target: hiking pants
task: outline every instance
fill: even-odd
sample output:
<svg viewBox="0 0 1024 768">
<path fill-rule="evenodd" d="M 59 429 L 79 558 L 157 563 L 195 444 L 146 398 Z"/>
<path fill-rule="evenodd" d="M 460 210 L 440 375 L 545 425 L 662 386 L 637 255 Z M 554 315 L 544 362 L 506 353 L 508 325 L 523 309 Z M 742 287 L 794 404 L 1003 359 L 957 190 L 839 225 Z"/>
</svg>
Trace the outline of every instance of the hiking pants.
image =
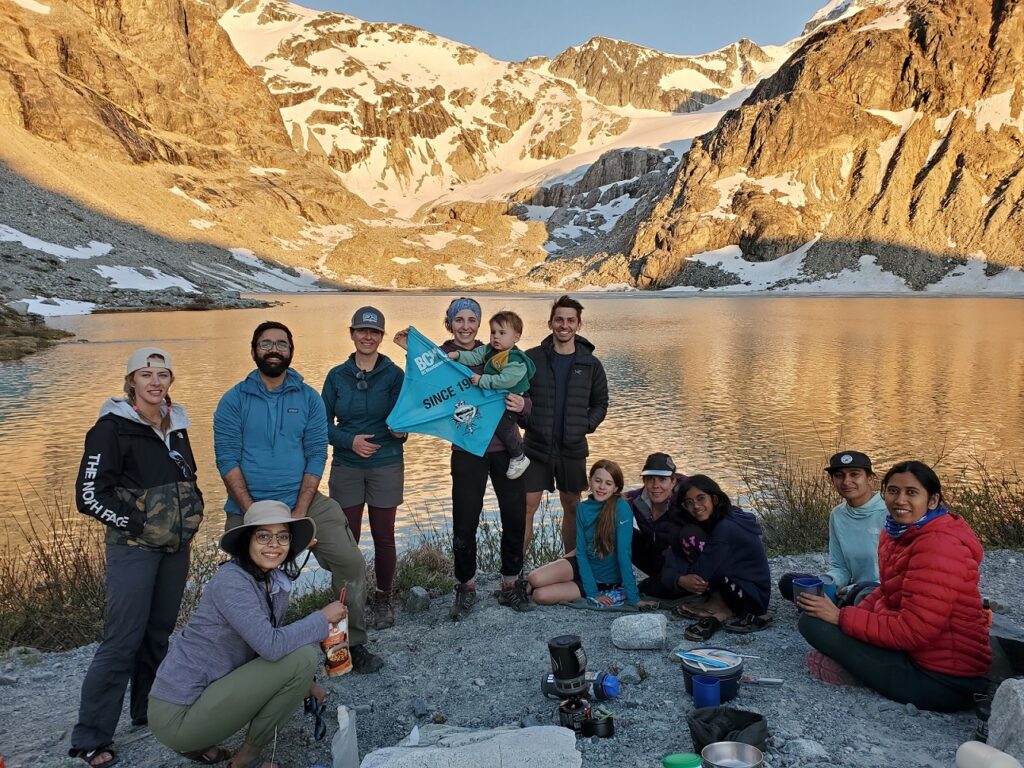
<svg viewBox="0 0 1024 768">
<path fill-rule="evenodd" d="M 928 671 L 915 664 L 907 653 L 875 646 L 845 635 L 839 627 L 803 613 L 798 622 L 798 630 L 812 646 L 837 662 L 866 686 L 899 703 L 911 703 L 920 709 L 944 712 L 962 711 L 974 706 L 974 694 L 986 690 L 988 681 L 984 678 L 960 678 Z"/>
<path fill-rule="evenodd" d="M 130 715 L 133 721 L 145 722 L 149 693 L 158 667 L 168 650 L 168 639 L 176 624 L 190 564 L 190 550 L 187 546 L 175 553 L 163 553 L 120 544 L 107 544 L 106 549 L 106 614 L 103 638 L 91 663 L 82 685 L 78 721 L 72 732 L 71 743 L 73 749 L 91 749 L 108 745 L 112 742 L 122 709 L 126 688 L 131 682 Z"/>
<path fill-rule="evenodd" d="M 477 533 L 481 517 L 488 475 L 498 501 L 501 523 L 500 550 L 500 572 L 507 580 L 518 576 L 523 569 L 523 547 L 525 536 L 526 496 L 523 478 L 511 479 L 506 477 L 510 457 L 506 451 L 487 452 L 482 458 L 464 451 L 455 450 L 451 452 L 453 556 L 455 578 L 464 585 L 473 579 L 477 571 Z"/>
<path fill-rule="evenodd" d="M 155 697 L 149 698 L 149 724 L 151 732 L 160 742 L 179 753 L 202 750 L 218 745 L 249 724 L 245 742 L 261 749 L 274 738 L 276 730 L 284 724 L 299 707 L 308 693 L 316 672 L 322 663 L 322 655 L 317 645 L 306 645 L 274 662 L 258 657 L 210 684 L 192 705 L 173 704 Z"/>
<path fill-rule="evenodd" d="M 316 523 L 316 544 L 312 551 L 319 565 L 332 574 L 332 587 L 336 595 L 343 586 L 347 586 L 346 604 L 349 611 L 349 621 L 350 643 L 352 647 L 367 643 L 365 619 L 365 561 L 341 508 L 336 501 L 317 491 L 306 514 Z M 243 524 L 243 515 L 226 515 L 225 531 Z"/>
</svg>

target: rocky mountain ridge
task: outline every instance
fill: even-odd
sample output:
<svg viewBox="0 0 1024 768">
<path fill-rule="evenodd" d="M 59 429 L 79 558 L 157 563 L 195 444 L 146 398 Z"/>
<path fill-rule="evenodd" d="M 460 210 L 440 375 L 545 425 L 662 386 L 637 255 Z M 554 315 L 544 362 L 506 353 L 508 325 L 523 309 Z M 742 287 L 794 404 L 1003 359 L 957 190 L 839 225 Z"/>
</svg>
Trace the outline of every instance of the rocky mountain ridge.
<svg viewBox="0 0 1024 768">
<path fill-rule="evenodd" d="M 318 288 L 628 289 L 817 290 L 848 284 L 852 290 L 1021 290 L 1021 150 L 1024 132 L 1021 1 L 830 0 L 807 24 L 804 35 L 785 46 L 761 47 L 744 40 L 705 55 L 675 56 L 617 40 L 596 38 L 553 57 L 507 63 L 417 28 L 313 11 L 281 0 L 206 2 L 201 0 L 0 0 L 0 280 L 0 294 L 34 308 L 47 295 L 107 306 L 237 303 L 238 291 Z"/>
<path fill-rule="evenodd" d="M 683 113 L 713 103 L 753 81 L 774 57 L 747 39 L 712 53 L 692 57 L 674 56 L 620 41 L 597 37 L 550 60 L 538 57 L 522 62 L 500 62 L 480 51 L 410 26 L 367 22 L 343 14 L 313 11 L 283 0 L 246 0 L 224 13 L 220 20 L 238 51 L 265 80 L 278 105 L 297 152 L 323 159 L 364 201 L 407 218 L 448 189 L 506 169 L 534 167 L 604 145 L 627 131 L 637 110 Z"/>
<path fill-rule="evenodd" d="M 1007 289 L 1019 291 L 1024 237 L 1024 66 L 1024 3 L 921 1 L 865 4 L 835 3 L 782 68 L 758 84 L 744 104 L 726 114 L 716 129 L 696 140 L 681 162 L 672 187 L 640 225 L 628 248 L 540 266 L 538 278 L 583 285 L 624 283 L 641 288 L 730 286 L 758 290 L 816 284 L 824 279 L 884 273 L 918 291 L 982 269 L 987 277 L 1004 276 Z"/>
</svg>

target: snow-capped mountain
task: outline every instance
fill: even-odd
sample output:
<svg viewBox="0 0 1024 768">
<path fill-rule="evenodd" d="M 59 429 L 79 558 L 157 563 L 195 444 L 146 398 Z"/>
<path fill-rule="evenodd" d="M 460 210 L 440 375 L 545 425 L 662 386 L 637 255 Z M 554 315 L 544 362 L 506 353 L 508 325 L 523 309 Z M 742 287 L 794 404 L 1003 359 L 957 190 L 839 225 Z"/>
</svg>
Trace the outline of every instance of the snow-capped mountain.
<svg viewBox="0 0 1024 768">
<path fill-rule="evenodd" d="M 404 25 L 366 22 L 342 14 L 313 11 L 282 0 L 250 0 L 225 12 L 220 21 L 239 53 L 265 80 L 278 105 L 297 152 L 323 158 L 341 176 L 347 187 L 371 204 L 405 217 L 440 198 L 459 198 L 459 186 L 498 175 L 542 171 L 554 161 L 608 149 L 619 137 L 628 136 L 638 119 L 689 112 L 719 100 L 753 82 L 764 69 L 779 65 L 781 49 L 764 50 L 745 40 L 712 53 L 693 57 L 675 56 L 617 40 L 595 38 L 552 59 L 535 58 L 522 62 L 501 62 L 474 48 Z"/>
<path fill-rule="evenodd" d="M 692 144 L 667 191 L 634 231 L 626 247 L 544 265 L 535 276 L 543 282 L 562 282 L 565 286 L 600 284 L 735 290 L 898 291 L 976 292 L 983 289 L 1017 294 L 1023 289 L 1024 221 L 1024 2 L 992 3 L 982 0 L 887 0 L 872 2 L 830 2 L 812 21 L 794 53 L 776 73 L 760 82 L 743 104 L 727 113 L 715 129 Z"/>
</svg>

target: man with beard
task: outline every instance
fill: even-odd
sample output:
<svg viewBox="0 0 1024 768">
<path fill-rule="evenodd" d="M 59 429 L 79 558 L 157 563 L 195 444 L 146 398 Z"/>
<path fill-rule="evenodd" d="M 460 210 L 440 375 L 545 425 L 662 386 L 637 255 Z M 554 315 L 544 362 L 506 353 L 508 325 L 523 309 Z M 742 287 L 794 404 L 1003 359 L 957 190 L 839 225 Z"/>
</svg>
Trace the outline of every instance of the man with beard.
<svg viewBox="0 0 1024 768">
<path fill-rule="evenodd" d="M 331 572 L 333 588 L 337 591 L 347 585 L 351 655 L 355 672 L 375 672 L 384 662 L 365 648 L 364 597 L 365 563 L 339 504 L 318 491 L 327 458 L 328 426 L 323 399 L 290 367 L 294 349 L 292 334 L 284 324 L 270 321 L 258 325 L 251 340 L 251 354 L 257 368 L 223 396 L 214 414 L 215 460 L 228 492 L 225 530 L 241 525 L 244 513 L 254 501 L 277 500 L 290 506 L 294 518 L 308 517 L 316 523 L 315 555 L 319 564 Z"/>
</svg>

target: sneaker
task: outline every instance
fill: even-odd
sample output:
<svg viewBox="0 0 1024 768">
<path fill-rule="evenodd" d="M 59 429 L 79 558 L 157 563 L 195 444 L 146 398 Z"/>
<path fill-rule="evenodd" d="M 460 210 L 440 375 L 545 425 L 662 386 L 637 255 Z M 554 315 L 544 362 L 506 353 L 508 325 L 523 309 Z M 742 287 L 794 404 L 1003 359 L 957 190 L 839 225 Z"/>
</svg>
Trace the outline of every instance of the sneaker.
<svg viewBox="0 0 1024 768">
<path fill-rule="evenodd" d="M 384 664 L 383 659 L 369 651 L 364 645 L 350 647 L 350 654 L 354 672 L 361 674 L 368 674 L 378 671 Z"/>
<path fill-rule="evenodd" d="M 808 669 L 812 676 L 821 681 L 831 685 L 842 686 L 859 686 L 860 682 L 841 665 L 833 659 L 816 650 L 808 651 L 806 659 Z"/>
<path fill-rule="evenodd" d="M 449 612 L 449 616 L 452 621 L 460 621 L 464 619 L 472 609 L 476 599 L 476 589 L 463 584 L 457 584 L 455 591 L 455 600 Z"/>
<path fill-rule="evenodd" d="M 371 627 L 378 630 L 388 628 L 393 626 L 395 622 L 395 615 L 393 606 L 391 600 L 391 592 L 385 592 L 376 590 L 372 610 L 373 614 Z"/>
<path fill-rule="evenodd" d="M 518 578 L 511 586 L 504 586 L 497 592 L 497 600 L 499 604 L 509 607 L 518 612 L 525 612 L 533 610 L 534 607 L 529 598 L 527 589 L 528 583 L 526 579 Z"/>
<path fill-rule="evenodd" d="M 530 464 L 530 459 L 524 454 L 518 457 L 514 457 L 510 460 L 506 475 L 507 479 L 517 479 L 524 473 Z"/>
</svg>

